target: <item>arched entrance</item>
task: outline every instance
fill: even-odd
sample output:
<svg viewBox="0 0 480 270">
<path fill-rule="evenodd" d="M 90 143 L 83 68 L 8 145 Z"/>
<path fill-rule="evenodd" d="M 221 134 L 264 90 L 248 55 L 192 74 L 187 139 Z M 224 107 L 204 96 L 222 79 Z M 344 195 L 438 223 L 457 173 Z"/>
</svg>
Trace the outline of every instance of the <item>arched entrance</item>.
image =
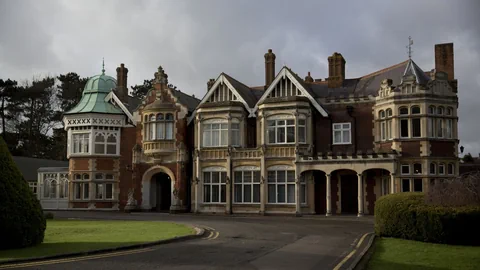
<svg viewBox="0 0 480 270">
<path fill-rule="evenodd" d="M 150 195 L 151 201 L 152 211 L 162 212 L 166 212 L 170 211 L 172 190 L 171 185 L 171 178 L 165 173 L 161 172 L 154 175 L 151 180 L 151 197 Z"/>
<path fill-rule="evenodd" d="M 168 212 L 173 204 L 174 197 L 173 193 L 175 186 L 175 177 L 172 171 L 166 167 L 160 165 L 149 168 L 144 174 L 142 178 L 142 209 L 146 210 L 157 211 L 164 211 Z"/>
<path fill-rule="evenodd" d="M 340 209 L 342 214 L 346 213 L 347 214 L 358 214 L 358 177 L 356 172 L 352 170 L 339 170 L 332 172 L 332 177 L 339 181 L 340 192 Z"/>
<path fill-rule="evenodd" d="M 377 199 L 381 196 L 386 195 L 391 193 L 391 176 L 389 171 L 381 168 L 377 169 L 373 168 L 374 169 L 368 169 L 362 172 L 365 189 L 365 207 L 364 213 L 374 215 L 374 207 Z"/>
</svg>

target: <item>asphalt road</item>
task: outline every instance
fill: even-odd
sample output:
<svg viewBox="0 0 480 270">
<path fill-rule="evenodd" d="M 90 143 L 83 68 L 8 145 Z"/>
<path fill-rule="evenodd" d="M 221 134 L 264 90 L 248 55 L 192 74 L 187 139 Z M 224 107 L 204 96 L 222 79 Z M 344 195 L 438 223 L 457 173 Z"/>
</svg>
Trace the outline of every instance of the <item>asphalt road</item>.
<svg viewBox="0 0 480 270">
<path fill-rule="evenodd" d="M 133 252 L 123 252 L 115 254 L 96 256 L 90 258 L 50 264 L 33 265 L 25 269 L 113 269 L 117 270 L 130 269 L 273 269 L 277 270 L 288 269 L 334 269 L 353 249 L 355 245 L 364 234 L 373 231 L 373 217 L 336 216 L 332 217 L 313 216 L 297 217 L 248 216 L 212 216 L 187 214 L 177 215 L 150 213 L 136 213 L 132 214 L 87 212 L 56 212 L 55 217 L 63 217 L 93 219 L 152 220 L 170 221 L 190 224 L 205 228 L 206 232 L 203 238 L 181 242 L 160 245 Z"/>
</svg>

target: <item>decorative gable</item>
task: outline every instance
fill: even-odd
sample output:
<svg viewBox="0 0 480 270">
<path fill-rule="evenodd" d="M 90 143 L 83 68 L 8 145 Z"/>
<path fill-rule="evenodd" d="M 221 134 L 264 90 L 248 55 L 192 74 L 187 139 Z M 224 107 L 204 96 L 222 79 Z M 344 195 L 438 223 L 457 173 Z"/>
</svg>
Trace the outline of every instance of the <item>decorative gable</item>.
<svg viewBox="0 0 480 270">
<path fill-rule="evenodd" d="M 259 105 L 263 103 L 265 99 L 269 98 L 280 97 L 299 96 L 303 96 L 307 98 L 316 109 L 320 112 L 322 116 L 327 117 L 328 114 L 323 108 L 307 90 L 301 83 L 294 74 L 285 66 L 278 74 L 274 80 L 257 103 L 254 109 L 255 112 L 258 109 Z"/>
<path fill-rule="evenodd" d="M 237 95 L 237 94 L 232 91 L 223 80 L 219 82 L 221 84 L 217 84 L 215 90 L 213 86 L 212 88 L 213 92 L 210 95 L 206 101 L 206 103 L 218 102 L 231 101 L 237 101 L 240 99 Z"/>
<path fill-rule="evenodd" d="M 280 79 L 274 86 L 272 90 L 267 96 L 267 98 L 283 97 L 298 96 L 304 96 L 302 92 L 292 81 L 288 76 L 285 76 Z"/>
</svg>

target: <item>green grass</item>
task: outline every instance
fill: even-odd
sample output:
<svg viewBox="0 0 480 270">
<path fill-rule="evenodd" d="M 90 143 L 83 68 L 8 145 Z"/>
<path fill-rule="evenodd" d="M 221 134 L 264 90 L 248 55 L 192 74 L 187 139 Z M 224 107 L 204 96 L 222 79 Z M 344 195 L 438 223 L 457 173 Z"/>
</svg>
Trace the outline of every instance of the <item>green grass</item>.
<svg viewBox="0 0 480 270">
<path fill-rule="evenodd" d="M 0 261 L 46 256 L 69 253 L 116 247 L 155 241 L 186 235 L 193 234 L 194 230 L 184 225 L 166 222 L 130 221 L 90 221 L 68 220 L 47 220 L 47 227 L 44 242 L 36 246 L 22 249 L 0 250 Z"/>
<path fill-rule="evenodd" d="M 386 269 L 391 270 L 401 269 L 428 270 L 439 269 L 437 270 L 450 269 L 466 270 L 471 269 L 480 269 L 480 247 L 444 245 L 399 239 L 387 238 L 377 238 L 374 244 L 374 252 L 367 266 L 367 270 L 382 270 Z"/>
</svg>

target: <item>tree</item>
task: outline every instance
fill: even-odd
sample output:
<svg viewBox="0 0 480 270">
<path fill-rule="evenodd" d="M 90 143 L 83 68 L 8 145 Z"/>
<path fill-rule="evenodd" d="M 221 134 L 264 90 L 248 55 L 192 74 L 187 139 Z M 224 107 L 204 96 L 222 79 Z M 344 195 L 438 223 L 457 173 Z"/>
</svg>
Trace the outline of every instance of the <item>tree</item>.
<svg viewBox="0 0 480 270">
<path fill-rule="evenodd" d="M 4 140 L 0 137 L 0 232 L 0 250 L 5 249 L 20 248 L 40 244 L 44 239 L 44 234 L 46 227 L 46 223 L 40 203 L 31 190 L 13 161 Z"/>
<path fill-rule="evenodd" d="M 474 161 L 474 160 L 471 154 L 469 153 L 467 154 L 465 154 L 463 158 L 463 161 L 467 163 L 470 163 Z"/>
<path fill-rule="evenodd" d="M 57 94 L 57 98 L 59 99 L 61 112 L 62 113 L 71 109 L 79 102 L 82 96 L 82 93 L 88 78 L 82 78 L 77 74 L 73 72 L 68 72 L 70 73 L 59 75 L 57 78 L 60 82 L 59 88 Z"/>
<path fill-rule="evenodd" d="M 7 108 L 9 103 L 12 102 L 12 99 L 14 96 L 17 85 L 17 82 L 13 80 L 8 79 L 4 82 L 1 78 L 0 81 L 0 96 L 1 108 L 0 115 L 2 123 L 2 136 L 5 137 L 6 133 L 6 122 L 8 118 Z"/>
<path fill-rule="evenodd" d="M 152 86 L 153 80 L 154 79 L 149 79 L 151 80 L 144 80 L 144 83 L 141 85 L 136 85 L 131 87 L 133 91 L 132 94 L 135 98 L 136 97 L 140 99 L 143 99 L 146 95 L 151 88 L 152 90 L 153 84 Z"/>
</svg>

